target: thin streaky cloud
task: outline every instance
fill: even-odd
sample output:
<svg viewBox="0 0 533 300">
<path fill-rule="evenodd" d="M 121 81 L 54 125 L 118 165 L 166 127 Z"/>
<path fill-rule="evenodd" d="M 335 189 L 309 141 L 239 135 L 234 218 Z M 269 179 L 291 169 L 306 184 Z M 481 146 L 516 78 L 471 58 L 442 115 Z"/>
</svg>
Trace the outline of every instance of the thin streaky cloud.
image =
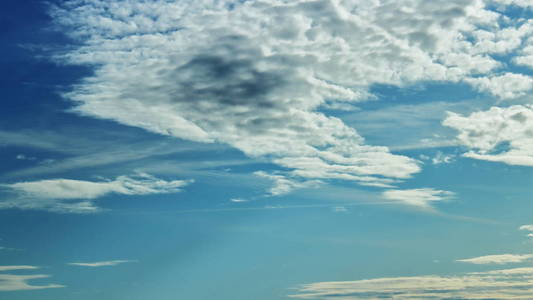
<svg viewBox="0 0 533 300">
<path fill-rule="evenodd" d="M 500 264 L 519 263 L 524 262 L 533 259 L 533 254 L 500 254 L 498 255 L 490 255 L 471 258 L 465 259 L 458 259 L 457 262 L 469 263 L 474 264 L 495 264 L 502 265 Z"/>
<path fill-rule="evenodd" d="M 112 266 L 116 266 L 120 264 L 138 262 L 137 260 L 112 260 L 108 261 L 90 262 L 74 262 L 68 263 L 68 265 L 86 267 L 99 267 Z"/>
<path fill-rule="evenodd" d="M 0 272 L 3 271 L 21 270 L 31 270 L 38 269 L 40 268 L 36 266 L 24 265 L 14 265 L 10 266 L 0 266 Z"/>
</svg>

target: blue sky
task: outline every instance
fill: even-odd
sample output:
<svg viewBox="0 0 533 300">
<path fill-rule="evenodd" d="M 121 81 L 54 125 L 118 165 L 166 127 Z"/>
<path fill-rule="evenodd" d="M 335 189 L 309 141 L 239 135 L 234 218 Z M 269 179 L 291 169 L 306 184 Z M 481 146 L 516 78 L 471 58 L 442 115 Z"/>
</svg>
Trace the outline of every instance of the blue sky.
<svg viewBox="0 0 533 300">
<path fill-rule="evenodd" d="M 0 299 L 21 299 L 363 299 L 389 298 L 408 299 L 527 299 L 533 292 L 533 229 L 531 191 L 533 172 L 533 40 L 532 1 L 524 0 L 383 1 L 311 0 L 214 1 L 118 0 L 22 1 L 4 0 L 0 12 L 0 86 Z"/>
</svg>

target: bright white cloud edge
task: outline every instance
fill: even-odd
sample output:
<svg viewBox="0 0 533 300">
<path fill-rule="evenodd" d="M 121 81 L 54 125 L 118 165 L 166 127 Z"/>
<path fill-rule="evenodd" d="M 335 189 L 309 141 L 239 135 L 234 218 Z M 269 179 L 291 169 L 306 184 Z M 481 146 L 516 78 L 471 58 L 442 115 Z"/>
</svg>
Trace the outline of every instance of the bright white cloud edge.
<svg viewBox="0 0 533 300">
<path fill-rule="evenodd" d="M 112 266 L 116 266 L 120 264 L 128 263 L 137 262 L 136 260 L 112 260 L 108 261 L 90 262 L 72 262 L 67 264 L 70 265 L 75 266 L 90 267 L 99 267 Z"/>
<path fill-rule="evenodd" d="M 475 264 L 500 264 L 519 263 L 527 261 L 533 259 L 533 254 L 499 254 L 497 255 L 489 255 L 471 258 L 465 259 L 459 259 L 456 261 L 461 262 Z"/>
</svg>

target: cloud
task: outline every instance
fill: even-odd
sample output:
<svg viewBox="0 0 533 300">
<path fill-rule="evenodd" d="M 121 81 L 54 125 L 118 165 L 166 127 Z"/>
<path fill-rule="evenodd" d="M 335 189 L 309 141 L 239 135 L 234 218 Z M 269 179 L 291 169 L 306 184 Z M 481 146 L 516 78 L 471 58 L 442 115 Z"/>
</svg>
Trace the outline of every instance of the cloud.
<svg viewBox="0 0 533 300">
<path fill-rule="evenodd" d="M 13 265 L 11 266 L 0 266 L 0 272 L 4 271 L 21 270 L 28 270 L 37 269 L 40 267 L 25 265 Z"/>
<path fill-rule="evenodd" d="M 532 231 L 533 233 L 533 225 L 523 225 L 519 227 L 519 230 Z"/>
<path fill-rule="evenodd" d="M 40 289 L 57 288 L 61 288 L 65 286 L 61 285 L 55 284 L 43 285 L 32 285 L 27 282 L 34 279 L 39 279 L 51 277 L 48 275 L 20 275 L 4 274 L 0 273 L 0 292 L 5 291 L 33 290 Z M 23 265 L 21 266 L 0 266 L 0 272 L 10 271 L 17 270 L 33 270 L 39 268 L 35 266 L 31 266 Z"/>
<path fill-rule="evenodd" d="M 388 190 L 383 192 L 382 196 L 386 199 L 396 201 L 403 204 L 425 208 L 429 208 L 431 207 L 430 203 L 433 202 L 446 200 L 452 198 L 455 194 L 452 192 L 442 190 L 438 190 L 430 188 L 421 188 L 419 189 L 393 190 Z"/>
<path fill-rule="evenodd" d="M 454 161 L 454 155 L 448 154 L 447 155 L 441 152 L 442 151 L 437 151 L 436 155 L 431 159 L 432 164 L 436 165 L 441 164 L 448 164 Z"/>
<path fill-rule="evenodd" d="M 13 200 L 8 200 L 0 201 L 0 208 L 43 209 L 52 211 L 65 212 L 86 213 L 98 211 L 98 207 L 94 206 L 92 200 L 111 194 L 128 195 L 143 195 L 169 193 L 175 193 L 181 191 L 181 188 L 192 182 L 191 180 L 178 180 L 166 181 L 144 173 L 139 173 L 134 176 L 119 176 L 115 180 L 101 181 L 89 181 L 65 179 L 54 179 L 15 183 L 11 184 L 2 184 L 0 187 L 15 195 Z"/>
<path fill-rule="evenodd" d="M 533 258 L 533 254 L 515 255 L 517 254 L 503 254 L 499 255 L 491 255 L 472 258 L 466 259 L 460 259 L 456 261 L 461 262 L 476 264 L 499 264 L 518 263 L 523 262 L 529 260 Z"/>
<path fill-rule="evenodd" d="M 339 119 L 319 112 L 321 107 L 342 107 L 375 98 L 370 92 L 372 86 L 379 84 L 403 86 L 422 81 L 467 82 L 477 87 L 484 86 L 479 82 L 504 65 L 489 55 L 514 50 L 525 35 L 499 35 L 495 43 L 503 42 L 509 47 L 478 47 L 485 42 L 483 34 L 472 35 L 483 28 L 499 31 L 521 28 L 522 24 L 511 24 L 503 28 L 494 25 L 503 18 L 499 13 L 486 9 L 481 1 L 453 0 L 429 4 L 425 1 L 364 2 L 332 1 L 213 1 L 209 0 L 178 2 L 161 1 L 141 2 L 87 0 L 67 2 L 50 10 L 58 26 L 80 42 L 81 46 L 57 57 L 63 62 L 95 66 L 95 72 L 65 96 L 77 104 L 73 111 L 83 115 L 113 120 L 157 133 L 200 142 L 218 142 L 230 145 L 253 157 L 265 157 L 282 167 L 292 170 L 291 175 L 313 180 L 336 179 L 356 181 L 368 185 L 387 186 L 382 180 L 403 180 L 420 171 L 417 161 L 404 156 L 390 153 L 386 147 L 368 145 L 358 133 Z M 526 90 L 521 89 L 510 93 L 520 94 Z"/>
<path fill-rule="evenodd" d="M 276 196 L 283 195 L 289 193 L 295 189 L 306 188 L 310 188 L 319 186 L 323 183 L 317 180 L 301 181 L 290 179 L 283 175 L 277 174 L 269 174 L 262 171 L 258 171 L 253 174 L 259 177 L 265 178 L 272 181 L 273 185 L 268 191 L 269 195 Z"/>
<path fill-rule="evenodd" d="M 233 198 L 229 200 L 234 203 L 241 203 L 248 202 L 250 201 L 245 199 L 239 198 Z"/>
<path fill-rule="evenodd" d="M 456 129 L 458 132 L 457 138 L 459 143 L 471 149 L 472 150 L 462 155 L 470 158 L 490 161 L 501 162 L 512 165 L 533 166 L 533 105 L 514 105 L 506 108 L 493 107 L 486 111 L 475 112 L 468 116 L 463 116 L 458 114 L 452 113 L 443 121 L 443 125 Z"/>
<path fill-rule="evenodd" d="M 111 261 L 91 262 L 76 262 L 68 263 L 68 265 L 78 266 L 87 267 L 97 267 L 110 266 L 114 266 L 125 263 L 136 262 L 138 262 L 134 260 L 111 260 Z"/>
<path fill-rule="evenodd" d="M 490 0 L 489 3 L 499 4 L 504 5 L 513 5 L 519 7 L 525 8 L 529 8 L 529 9 L 533 8 L 533 2 L 532 4 L 530 0 Z"/>
<path fill-rule="evenodd" d="M 29 157 L 23 154 L 19 154 L 14 157 L 18 160 L 28 160 L 32 161 L 37 159 L 34 157 Z"/>
<path fill-rule="evenodd" d="M 298 294 L 289 295 L 293 298 L 308 299 L 335 299 L 339 300 L 362 299 L 380 299 L 384 298 L 391 299 L 507 299 L 528 299 L 533 292 L 533 268 L 517 268 L 483 272 L 477 272 L 446 276 L 431 275 L 426 276 L 380 278 L 354 281 L 322 282 L 307 284 L 297 287 Z"/>
<path fill-rule="evenodd" d="M 533 77 L 525 75 L 512 73 L 504 73 L 506 74 L 487 77 L 477 78 L 469 78 L 464 80 L 469 83 L 481 91 L 487 91 L 503 99 L 511 99 L 526 95 L 527 93 L 533 89 Z"/>
<path fill-rule="evenodd" d="M 507 17 L 482 1 L 460 0 L 429 2 L 423 0 L 381 1 L 350 1 L 332 0 L 298 1 L 267 0 L 257 1 L 132 1 L 74 0 L 52 6 L 50 13 L 59 29 L 76 40 L 76 45 L 55 56 L 62 63 L 94 66 L 94 73 L 64 95 L 76 105 L 72 111 L 82 115 L 111 120 L 160 134 L 198 142 L 227 144 L 252 157 L 264 158 L 291 172 L 287 176 L 301 180 L 348 180 L 371 186 L 390 187 L 420 171 L 419 162 L 406 156 L 391 153 L 388 148 L 368 144 L 358 132 L 338 118 L 323 112 L 322 108 L 350 107 L 359 102 L 379 98 L 370 92 L 377 85 L 405 86 L 432 81 L 467 84 L 501 98 L 521 97 L 531 90 L 531 77 L 527 74 L 510 72 L 502 56 L 519 54 L 532 30 L 531 21 L 518 19 L 508 23 Z"/>
</svg>

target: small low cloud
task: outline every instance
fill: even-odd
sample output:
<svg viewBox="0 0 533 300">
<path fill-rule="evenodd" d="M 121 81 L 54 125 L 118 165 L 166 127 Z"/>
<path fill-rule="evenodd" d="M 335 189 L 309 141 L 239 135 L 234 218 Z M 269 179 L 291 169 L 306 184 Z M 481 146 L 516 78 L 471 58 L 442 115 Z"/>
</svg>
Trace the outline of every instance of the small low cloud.
<svg viewBox="0 0 533 300">
<path fill-rule="evenodd" d="M 0 292 L 12 291 L 29 290 L 45 289 L 54 288 L 61 288 L 65 286 L 57 284 L 39 285 L 33 285 L 29 283 L 30 280 L 37 279 L 41 279 L 50 277 L 50 275 L 39 274 L 31 275 L 17 275 L 0 273 Z M 0 266 L 0 272 L 12 271 L 27 270 L 32 270 L 39 269 L 39 267 L 26 265 L 14 265 L 12 266 Z"/>
<path fill-rule="evenodd" d="M 438 151 L 436 155 L 431 159 L 432 164 L 436 165 L 443 164 L 448 164 L 453 162 L 454 160 L 454 155 L 447 154 L 441 153 L 443 152 Z"/>
<path fill-rule="evenodd" d="M 533 254 L 521 254 L 523 255 L 517 254 L 501 254 L 499 255 L 490 255 L 471 258 L 465 259 L 460 259 L 456 261 L 461 262 L 475 264 L 498 264 L 519 263 L 527 261 L 533 259 Z"/>
<path fill-rule="evenodd" d="M 523 225 L 519 227 L 519 230 L 526 231 L 531 232 L 527 234 L 528 237 L 533 238 L 533 225 L 529 224 L 525 225 Z"/>
<path fill-rule="evenodd" d="M 30 157 L 23 154 L 18 154 L 16 157 L 17 160 L 30 160 L 32 161 L 37 159 L 34 157 Z"/>
<path fill-rule="evenodd" d="M 115 266 L 121 264 L 127 263 L 138 262 L 134 260 L 112 260 L 110 261 L 90 262 L 76 262 L 68 263 L 68 265 L 76 266 L 89 267 L 96 267 Z"/>
<path fill-rule="evenodd" d="M 398 201 L 398 203 L 414 206 L 422 208 L 431 208 L 430 203 L 435 202 L 451 199 L 455 194 L 452 192 L 442 190 L 438 190 L 431 188 L 421 188 L 419 189 L 393 190 L 388 190 L 383 192 L 383 197 L 388 200 Z"/>
<path fill-rule="evenodd" d="M 239 203 L 248 202 L 250 201 L 245 199 L 239 198 L 233 198 L 229 200 L 234 203 Z"/>
<path fill-rule="evenodd" d="M 523 225 L 519 227 L 519 230 L 521 230 L 533 232 L 533 225 Z"/>
<path fill-rule="evenodd" d="M 278 196 L 290 193 L 291 192 L 296 189 L 317 187 L 321 185 L 323 181 L 315 180 L 309 180 L 303 181 L 290 178 L 284 175 L 278 174 L 270 174 L 263 171 L 258 171 L 253 174 L 259 177 L 265 178 L 272 181 L 274 185 L 267 192 L 272 196 Z"/>
</svg>

